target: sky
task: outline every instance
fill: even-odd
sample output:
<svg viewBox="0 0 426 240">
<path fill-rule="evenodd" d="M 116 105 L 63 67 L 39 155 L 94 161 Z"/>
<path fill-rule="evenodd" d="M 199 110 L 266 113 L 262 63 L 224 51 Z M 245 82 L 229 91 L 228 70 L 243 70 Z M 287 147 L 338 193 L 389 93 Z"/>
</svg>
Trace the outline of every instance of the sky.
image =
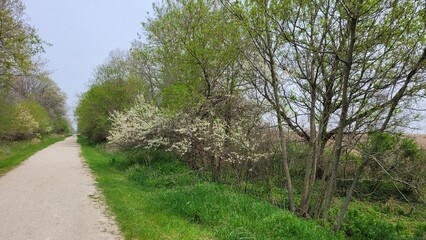
<svg viewBox="0 0 426 240">
<path fill-rule="evenodd" d="M 45 48 L 45 53 L 41 56 L 48 61 L 47 68 L 52 71 L 51 77 L 66 94 L 70 116 L 72 117 L 72 112 L 78 102 L 78 95 L 86 91 L 88 82 L 92 78 L 95 67 L 103 63 L 113 49 L 129 49 L 131 42 L 138 38 L 138 33 L 142 33 L 141 22 L 145 21 L 148 13 L 152 13 L 152 4 L 157 0 L 76 0 L 72 1 L 58 0 L 22 0 L 26 7 L 26 14 L 29 23 L 38 30 L 38 35 L 45 41 L 52 45 Z"/>
</svg>

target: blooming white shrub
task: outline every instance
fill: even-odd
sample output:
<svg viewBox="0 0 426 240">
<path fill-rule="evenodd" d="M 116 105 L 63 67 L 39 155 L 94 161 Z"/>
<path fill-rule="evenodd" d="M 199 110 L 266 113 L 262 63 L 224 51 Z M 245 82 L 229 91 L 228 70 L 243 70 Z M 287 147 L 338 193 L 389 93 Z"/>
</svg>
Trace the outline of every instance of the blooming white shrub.
<svg viewBox="0 0 426 240">
<path fill-rule="evenodd" d="M 166 116 L 160 109 L 153 105 L 148 103 L 144 100 L 143 96 L 139 96 L 134 106 L 126 111 L 120 112 L 114 112 L 111 117 L 112 125 L 108 139 L 110 144 L 122 147 L 133 147 L 156 148 L 167 143 L 162 141 L 162 137 L 158 135 L 157 130 L 163 126 L 167 120 Z"/>
<path fill-rule="evenodd" d="M 32 115 L 29 109 L 27 108 L 22 104 L 17 104 L 15 111 L 15 117 L 16 121 L 14 125 L 15 125 L 16 130 L 15 130 L 17 134 L 24 134 L 22 135 L 32 134 L 39 126 L 39 122 L 36 121 Z"/>
<path fill-rule="evenodd" d="M 126 111 L 114 113 L 111 118 L 112 122 L 112 127 L 110 131 L 109 144 L 124 148 L 137 148 L 154 149 L 161 148 L 173 152 L 182 156 L 195 156 L 202 158 L 220 159 L 227 162 L 238 163 L 245 161 L 257 161 L 262 158 L 268 157 L 268 153 L 260 153 L 258 145 L 262 142 L 259 136 L 252 137 L 246 129 L 244 121 L 239 121 L 233 122 L 232 127 L 226 125 L 225 121 L 218 118 L 201 118 L 187 113 L 173 114 L 169 114 L 144 100 L 141 95 L 137 100 L 134 106 Z"/>
</svg>

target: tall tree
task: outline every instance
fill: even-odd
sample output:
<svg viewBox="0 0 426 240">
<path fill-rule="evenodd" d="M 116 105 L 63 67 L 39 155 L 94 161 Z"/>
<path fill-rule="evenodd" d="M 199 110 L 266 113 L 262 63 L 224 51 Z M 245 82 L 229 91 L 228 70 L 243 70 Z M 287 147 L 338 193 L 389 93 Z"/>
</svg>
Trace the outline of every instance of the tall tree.
<svg viewBox="0 0 426 240">
<path fill-rule="evenodd" d="M 288 194 L 289 204 L 289 209 L 295 212 L 295 203 L 293 193 L 292 179 L 289 166 L 286 137 L 284 133 L 284 123 L 286 115 L 281 114 L 287 110 L 282 100 L 282 96 L 287 90 L 284 86 L 279 70 L 279 66 L 282 60 L 279 57 L 282 53 L 284 41 L 278 33 L 279 27 L 272 16 L 279 16 L 285 19 L 288 9 L 274 1 L 246 1 L 241 3 L 237 2 L 233 3 L 226 1 L 222 1 L 226 8 L 235 16 L 245 33 L 244 37 L 251 41 L 250 47 L 241 50 L 243 51 L 245 58 L 241 60 L 241 65 L 245 71 L 252 72 L 249 76 L 248 81 L 270 105 L 276 117 L 279 139 L 281 161 L 283 166 L 283 173 L 286 179 L 286 186 Z"/>
<path fill-rule="evenodd" d="M 217 0 L 198 1 L 194 0 L 183 0 L 173 1 L 167 0 L 155 8 L 156 16 L 143 25 L 148 35 L 148 48 L 143 44 L 146 50 L 140 52 L 152 54 L 150 59 L 157 62 L 152 65 L 156 72 L 155 76 L 161 78 L 160 82 L 156 81 L 161 95 L 161 105 L 172 111 L 189 113 L 211 119 L 212 128 L 214 118 L 223 118 L 227 123 L 227 129 L 229 133 L 235 114 L 232 114 L 234 108 L 235 100 L 240 97 L 241 78 L 239 74 L 237 62 L 241 54 L 239 49 L 244 45 L 237 26 L 228 13 Z M 210 161 L 214 177 L 217 181 L 220 177 L 221 166 L 223 159 L 213 157 Z"/>
<path fill-rule="evenodd" d="M 404 101 L 404 103 L 424 89 L 422 78 L 424 71 L 424 62 L 420 61 L 425 42 L 425 6 L 415 1 L 318 1 L 295 2 L 279 1 L 222 1 L 235 16 L 237 20 L 246 25 L 247 36 L 258 41 L 253 41 L 254 51 L 251 62 L 254 67 L 261 70 L 258 75 L 263 79 L 272 79 L 275 75 L 276 81 L 261 81 L 256 88 L 265 99 L 269 99 L 272 106 L 279 105 L 277 113 L 290 129 L 310 144 L 310 156 L 305 163 L 305 175 L 299 211 L 303 215 L 308 215 L 309 206 L 313 206 L 310 212 L 314 215 L 321 215 L 325 222 L 328 218 L 328 213 L 334 194 L 340 162 L 344 149 L 351 149 L 351 143 L 344 139 L 358 139 L 362 133 L 378 130 L 396 101 L 396 108 Z M 319 166 L 323 172 L 315 203 L 310 205 Z M 325 159 L 324 152 L 327 143 L 333 140 L 333 153 L 329 159 Z M 273 97 L 273 82 L 278 83 L 278 103 Z M 392 110 L 389 118 L 393 119 L 396 112 Z M 264 19 L 268 19 L 268 24 L 259 24 Z M 265 74 L 265 65 L 271 73 Z M 410 72 L 412 76 L 406 81 Z M 393 126 L 388 124 L 386 130 Z M 410 71 L 417 68 L 415 72 Z"/>
</svg>

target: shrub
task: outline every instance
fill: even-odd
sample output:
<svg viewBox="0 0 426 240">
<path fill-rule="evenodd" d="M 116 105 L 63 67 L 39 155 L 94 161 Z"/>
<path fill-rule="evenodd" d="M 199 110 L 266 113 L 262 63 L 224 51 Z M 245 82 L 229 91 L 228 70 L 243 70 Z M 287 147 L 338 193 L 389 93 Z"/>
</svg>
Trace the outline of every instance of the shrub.
<svg viewBox="0 0 426 240">
<path fill-rule="evenodd" d="M 26 108 L 31 115 L 35 122 L 37 122 L 37 127 L 33 131 L 39 134 L 45 134 L 50 132 L 51 130 L 51 121 L 48 114 L 47 110 L 38 103 L 34 101 L 25 101 L 19 104 L 19 106 Z"/>
<path fill-rule="evenodd" d="M 213 119 L 205 118 L 201 118 L 190 114 L 178 113 L 172 114 L 160 109 L 153 105 L 145 101 L 140 95 L 134 106 L 123 112 L 116 112 L 111 116 L 112 125 L 108 139 L 110 145 L 125 148 L 158 149 L 163 149 L 174 153 L 184 157 L 189 161 L 195 159 L 205 161 L 200 164 L 204 167 L 210 164 L 214 170 L 218 161 L 237 164 L 240 164 L 246 161 L 255 162 L 260 159 L 268 157 L 270 153 L 262 152 L 259 147 L 261 142 L 261 135 L 252 134 L 253 131 L 247 131 L 243 121 L 237 121 L 233 122 L 232 128 L 228 128 L 225 122 L 218 118 Z"/>
<path fill-rule="evenodd" d="M 9 130 L 9 135 L 16 139 L 20 139 L 32 137 L 37 129 L 39 128 L 39 124 L 30 111 L 24 104 L 17 104 L 14 109 L 12 117 L 13 121 L 11 126 Z"/>
<path fill-rule="evenodd" d="M 382 219 L 382 217 L 379 213 L 366 211 L 362 212 L 362 209 L 355 208 L 347 211 L 346 220 L 342 226 L 342 230 L 352 239 L 357 240 L 365 240 L 363 239 L 378 240 L 386 239 L 388 240 L 397 239 L 401 239 L 400 234 L 401 228 L 399 225 L 388 222 Z"/>
</svg>

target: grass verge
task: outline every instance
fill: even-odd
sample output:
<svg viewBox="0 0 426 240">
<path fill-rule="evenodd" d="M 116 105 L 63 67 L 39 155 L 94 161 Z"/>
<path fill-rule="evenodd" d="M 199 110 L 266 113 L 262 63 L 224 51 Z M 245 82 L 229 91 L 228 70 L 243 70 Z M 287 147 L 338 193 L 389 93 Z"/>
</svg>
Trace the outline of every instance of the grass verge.
<svg viewBox="0 0 426 240">
<path fill-rule="evenodd" d="M 0 143 L 0 175 L 2 175 L 9 171 L 31 156 L 35 153 L 55 143 L 63 140 L 67 137 L 48 137 L 42 139 L 38 142 L 34 143 L 32 140 L 16 141 L 12 142 L 6 142 Z"/>
<path fill-rule="evenodd" d="M 107 153 L 102 146 L 92 146 L 84 138 L 79 138 L 79 142 L 82 146 L 82 154 L 95 174 L 100 188 L 105 195 L 108 206 L 115 215 L 120 227 L 126 239 L 343 239 L 342 235 L 335 235 L 331 230 L 320 227 L 314 222 L 300 219 L 287 211 L 278 208 L 260 199 L 234 191 L 230 186 L 205 181 L 202 177 L 168 154 L 159 152 L 144 153 L 131 156 L 123 153 Z M 141 164 L 148 161 L 151 165 Z"/>
</svg>

